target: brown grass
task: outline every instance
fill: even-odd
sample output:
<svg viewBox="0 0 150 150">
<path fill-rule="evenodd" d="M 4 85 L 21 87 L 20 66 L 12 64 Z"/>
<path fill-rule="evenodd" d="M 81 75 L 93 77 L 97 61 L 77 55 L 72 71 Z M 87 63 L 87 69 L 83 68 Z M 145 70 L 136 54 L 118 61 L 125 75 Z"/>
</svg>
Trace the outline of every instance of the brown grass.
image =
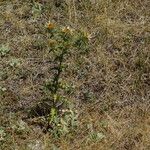
<svg viewBox="0 0 150 150">
<path fill-rule="evenodd" d="M 30 0 L 22 1 L 16 0 L 12 1 L 4 0 L 0 0 L 0 43 L 4 45 L 8 44 L 10 48 L 10 52 L 0 59 L 0 86 L 7 88 L 0 96 L 0 149 L 8 150 L 14 149 L 29 150 L 27 149 L 43 150 L 55 149 L 54 145 L 61 150 L 149 150 L 150 148 L 150 60 L 149 46 L 150 42 L 149 9 L 149 1 L 147 0 L 93 0 L 76 0 L 68 1 L 56 4 L 56 1 L 40 0 L 34 2 Z M 49 57 L 47 40 L 48 35 L 45 31 L 45 24 L 50 20 L 61 26 L 70 26 L 84 30 L 91 34 L 91 50 L 88 56 L 80 57 L 75 63 L 71 57 L 68 61 L 68 65 L 72 69 L 65 73 L 63 78 L 69 82 L 73 82 L 76 86 L 75 93 L 69 97 L 75 100 L 79 114 L 79 126 L 76 132 L 68 135 L 59 139 L 55 139 L 49 134 L 44 134 L 39 127 L 31 122 L 24 122 L 26 127 L 19 132 L 18 125 L 24 116 L 27 109 L 42 99 L 44 95 L 41 88 L 46 80 L 50 78 L 51 74 L 49 70 L 51 55 Z M 99 140 L 90 138 L 91 132 L 88 126 L 92 126 L 94 133 L 102 133 L 105 137 Z M 9 62 L 13 59 L 19 59 L 20 65 L 16 67 L 11 67 Z M 1 134 L 1 130 L 5 132 L 5 136 Z"/>
</svg>

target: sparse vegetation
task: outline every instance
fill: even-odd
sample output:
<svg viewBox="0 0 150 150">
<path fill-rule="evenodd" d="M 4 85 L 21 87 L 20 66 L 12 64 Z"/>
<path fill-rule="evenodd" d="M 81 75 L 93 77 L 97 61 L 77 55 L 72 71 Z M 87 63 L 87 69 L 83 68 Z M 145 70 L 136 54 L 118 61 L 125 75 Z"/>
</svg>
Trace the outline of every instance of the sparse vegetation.
<svg viewBox="0 0 150 150">
<path fill-rule="evenodd" d="M 149 0 L 138 0 L 134 1 L 130 0 L 119 1 L 115 0 L 84 0 L 80 1 L 76 0 L 55 0 L 36 0 L 16 1 L 1 0 L 0 6 L 0 65 L 0 149 L 5 150 L 13 149 L 30 150 L 68 150 L 110 150 L 150 150 L 150 118 L 150 59 L 149 46 L 150 42 L 149 13 Z"/>
</svg>

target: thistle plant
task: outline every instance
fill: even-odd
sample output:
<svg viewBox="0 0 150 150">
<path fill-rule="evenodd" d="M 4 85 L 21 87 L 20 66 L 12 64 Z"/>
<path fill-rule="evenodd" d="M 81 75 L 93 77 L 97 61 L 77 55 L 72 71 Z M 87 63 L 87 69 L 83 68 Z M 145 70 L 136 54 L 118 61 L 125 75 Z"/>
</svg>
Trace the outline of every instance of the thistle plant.
<svg viewBox="0 0 150 150">
<path fill-rule="evenodd" d="M 48 23 L 46 27 L 48 34 L 49 38 L 48 40 L 50 56 L 52 56 L 53 67 L 51 68 L 51 72 L 53 72 L 53 76 L 51 80 L 45 83 L 45 89 L 47 96 L 47 102 L 52 104 L 47 107 L 49 114 L 45 114 L 46 120 L 47 124 L 48 122 L 47 130 L 51 130 L 52 133 L 56 136 L 68 133 L 70 129 L 76 126 L 77 124 L 77 113 L 70 100 L 69 100 L 62 94 L 63 92 L 67 91 L 67 92 L 71 90 L 71 85 L 65 83 L 62 79 L 62 73 L 66 71 L 67 67 L 66 66 L 66 60 L 72 56 L 74 54 L 82 54 L 88 51 L 88 39 L 87 35 L 83 32 L 79 30 L 74 30 L 69 27 L 62 27 L 64 28 L 59 27 L 52 23 Z"/>
</svg>

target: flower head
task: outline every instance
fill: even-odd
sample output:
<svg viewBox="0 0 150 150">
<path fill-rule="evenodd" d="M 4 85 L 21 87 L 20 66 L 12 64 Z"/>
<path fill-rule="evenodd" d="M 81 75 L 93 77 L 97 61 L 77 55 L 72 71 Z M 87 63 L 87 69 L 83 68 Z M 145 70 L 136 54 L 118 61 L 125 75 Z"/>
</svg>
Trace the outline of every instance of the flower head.
<svg viewBox="0 0 150 150">
<path fill-rule="evenodd" d="M 73 30 L 68 26 L 66 28 L 65 26 L 62 30 L 62 32 L 72 34 Z"/>
<path fill-rule="evenodd" d="M 49 22 L 47 25 L 47 28 L 51 30 L 54 29 L 55 25 L 55 24 Z"/>
</svg>

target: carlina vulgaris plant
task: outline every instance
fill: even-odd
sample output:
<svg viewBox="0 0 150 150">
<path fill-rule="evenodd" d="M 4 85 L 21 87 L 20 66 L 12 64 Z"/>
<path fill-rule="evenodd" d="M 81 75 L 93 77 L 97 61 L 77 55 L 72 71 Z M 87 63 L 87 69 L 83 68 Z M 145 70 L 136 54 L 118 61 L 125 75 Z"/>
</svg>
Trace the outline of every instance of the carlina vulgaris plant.
<svg viewBox="0 0 150 150">
<path fill-rule="evenodd" d="M 54 128 L 56 131 L 56 125 L 59 133 L 64 131 L 68 132 L 70 124 L 72 124 L 68 122 L 72 122 L 71 118 L 73 119 L 77 117 L 71 117 L 70 114 L 76 115 L 74 114 L 76 113 L 72 113 L 72 109 L 68 108 L 69 103 L 70 103 L 64 95 L 62 96 L 59 92 L 60 90 L 64 90 L 64 88 L 62 85 L 61 80 L 62 82 L 62 78 L 61 76 L 65 69 L 65 62 L 67 58 L 67 57 L 71 57 L 71 54 L 75 52 L 72 51 L 77 50 L 81 55 L 83 51 L 87 51 L 89 42 L 88 43 L 88 38 L 82 31 L 78 30 L 74 30 L 69 27 L 64 27 L 62 28 L 54 24 L 49 22 L 46 26 L 46 27 L 49 37 L 48 41 L 49 47 L 50 52 L 53 57 L 53 63 L 54 67 L 50 69 L 54 71 L 53 78 L 49 81 L 51 82 L 46 83 L 45 87 L 47 92 L 50 93 L 50 97 L 49 101 L 52 101 L 52 107 L 48 109 L 50 109 L 50 113 L 47 117 L 48 124 L 47 129 L 48 131 L 50 127 L 53 131 Z M 67 116 L 63 115 L 59 115 L 60 107 L 64 105 L 64 103 L 67 108 L 63 108 L 66 110 L 67 109 L 69 110 L 64 112 L 68 115 L 68 117 Z M 69 119 L 67 120 L 64 118 L 68 118 Z M 63 112 L 65 111 L 60 111 Z"/>
</svg>

